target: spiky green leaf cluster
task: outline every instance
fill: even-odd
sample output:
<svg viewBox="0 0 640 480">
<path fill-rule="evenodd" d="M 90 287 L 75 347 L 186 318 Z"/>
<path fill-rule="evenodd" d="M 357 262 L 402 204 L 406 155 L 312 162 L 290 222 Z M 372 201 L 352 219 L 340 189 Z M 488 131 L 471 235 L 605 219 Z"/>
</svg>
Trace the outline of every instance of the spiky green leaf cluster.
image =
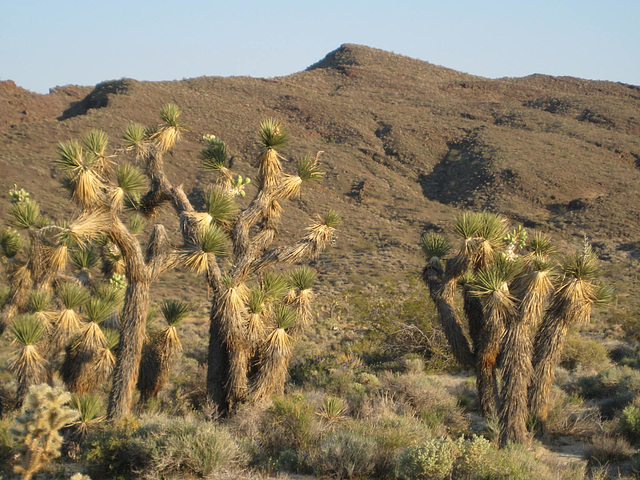
<svg viewBox="0 0 640 480">
<path fill-rule="evenodd" d="M 481 221 L 480 227 L 478 230 L 477 235 L 487 241 L 495 247 L 504 245 L 508 229 L 505 218 L 499 215 L 487 212 L 483 212 L 479 214 Z"/>
<path fill-rule="evenodd" d="M 173 326 L 177 325 L 189 316 L 192 310 L 190 306 L 185 302 L 177 300 L 166 300 L 160 307 L 163 316 L 168 325 Z"/>
<path fill-rule="evenodd" d="M 285 147 L 289 140 L 289 135 L 281 122 L 272 118 L 262 122 L 259 128 L 259 133 L 260 141 L 264 148 L 278 150 Z"/>
<path fill-rule="evenodd" d="M 298 161 L 298 176 L 304 181 L 317 181 L 321 179 L 324 174 L 320 169 L 316 157 L 306 155 Z"/>
<path fill-rule="evenodd" d="M 97 297 L 93 297 L 86 303 L 85 308 L 85 312 L 87 320 L 91 322 L 99 324 L 109 319 L 113 311 L 113 307 L 111 303 L 102 299 Z"/>
<path fill-rule="evenodd" d="M 564 257 L 562 261 L 562 270 L 565 276 L 572 277 L 579 280 L 590 281 L 594 279 L 597 275 L 599 270 L 597 262 L 597 256 L 591 251 L 589 252 L 580 252 Z"/>
<path fill-rule="evenodd" d="M 478 233 L 482 226 L 482 218 L 480 214 L 471 212 L 466 212 L 455 217 L 454 230 L 458 235 L 464 239 L 470 239 L 478 236 Z"/>
<path fill-rule="evenodd" d="M 173 127 L 180 127 L 179 119 L 181 113 L 178 106 L 172 103 L 168 103 L 162 107 L 160 112 L 160 116 L 163 122 L 167 125 Z"/>
<path fill-rule="evenodd" d="M 32 313 L 43 312 L 47 310 L 51 304 L 52 296 L 50 292 L 46 290 L 32 290 L 29 295 L 28 304 L 28 310 Z"/>
<path fill-rule="evenodd" d="M 451 246 L 447 239 L 441 235 L 430 233 L 422 237 L 420 245 L 427 259 L 436 258 L 441 259 L 447 256 L 447 255 L 451 249 Z"/>
<path fill-rule="evenodd" d="M 66 309 L 73 310 L 77 309 L 89 300 L 90 294 L 88 290 L 78 284 L 70 283 L 64 283 L 57 288 L 56 294 Z"/>
<path fill-rule="evenodd" d="M 238 208 L 232 198 L 219 188 L 212 188 L 206 192 L 205 199 L 205 207 L 207 212 L 212 218 L 213 223 L 219 226 L 224 226 L 229 224 L 234 218 L 238 212 Z"/>
<path fill-rule="evenodd" d="M 82 145 L 76 139 L 65 142 L 60 142 L 58 145 L 58 155 L 54 163 L 59 169 L 66 173 L 73 173 L 86 168 L 90 167 L 95 160 L 95 156 L 90 154 L 86 155 Z"/>
<path fill-rule="evenodd" d="M 10 332 L 14 341 L 23 346 L 35 345 L 40 339 L 45 331 L 45 327 L 39 319 L 32 315 L 20 315 L 13 320 L 10 326 Z"/>
<path fill-rule="evenodd" d="M 522 263 L 507 259 L 501 255 L 496 255 L 494 262 L 488 267 L 477 272 L 475 276 L 474 286 L 473 290 L 478 295 L 483 295 L 492 293 L 501 290 L 504 284 L 510 282 L 522 269 Z"/>
<path fill-rule="evenodd" d="M 202 149 L 200 155 L 202 168 L 206 171 L 218 171 L 225 167 L 229 160 L 229 154 L 225 142 L 214 137 L 208 136 L 206 139 L 207 143 L 206 147 Z"/>
<path fill-rule="evenodd" d="M 41 218 L 40 213 L 40 209 L 38 205 L 34 200 L 27 199 L 22 202 L 12 204 L 10 211 L 12 225 L 17 228 L 22 229 L 28 229 L 32 227 L 36 227 L 40 225 Z"/>
<path fill-rule="evenodd" d="M 146 127 L 140 124 L 129 124 L 126 128 L 123 134 L 123 140 L 125 148 L 130 149 L 139 148 L 142 144 L 147 138 L 147 132 Z"/>
<path fill-rule="evenodd" d="M 4 256 L 10 259 L 14 258 L 21 250 L 23 245 L 23 241 L 22 237 L 18 231 L 14 229 L 8 228 L 0 232 L 0 247 Z"/>
<path fill-rule="evenodd" d="M 135 235 L 139 235 L 144 229 L 147 223 L 145 218 L 141 215 L 135 212 L 129 219 L 129 230 L 131 234 Z"/>
<path fill-rule="evenodd" d="M 336 228 L 340 226 L 342 222 L 341 215 L 337 211 L 330 209 L 324 215 L 322 219 L 322 223 L 328 227 L 332 228 Z"/>
<path fill-rule="evenodd" d="M 555 253 L 556 249 L 549 237 L 541 232 L 534 232 L 529 239 L 528 246 L 532 254 L 541 257 L 546 257 L 551 255 Z"/>
<path fill-rule="evenodd" d="M 226 254 L 228 250 L 228 245 L 229 239 L 226 233 L 218 227 L 212 224 L 209 228 L 200 233 L 199 238 L 199 244 L 203 253 L 212 254 L 216 256 L 222 256 Z"/>
<path fill-rule="evenodd" d="M 267 299 L 267 296 L 263 289 L 257 288 L 252 288 L 250 291 L 247 302 L 247 308 L 250 314 L 261 314 L 264 310 Z"/>
<path fill-rule="evenodd" d="M 116 168 L 116 178 L 117 184 L 125 194 L 128 197 L 135 203 L 146 188 L 147 184 L 146 177 L 141 170 L 137 167 L 128 163 L 123 163 Z"/>
<path fill-rule="evenodd" d="M 287 329 L 292 327 L 295 325 L 297 317 L 295 310 L 294 310 L 286 305 L 281 304 L 277 307 L 275 311 L 274 318 L 276 324 L 279 329 Z"/>
<path fill-rule="evenodd" d="M 605 307 L 611 304 L 615 298 L 615 294 L 614 290 L 610 287 L 605 286 L 601 285 L 597 285 L 594 292 L 594 305 L 601 307 Z"/>
<path fill-rule="evenodd" d="M 11 290 L 9 286 L 5 285 L 0 285 L 0 311 L 5 306 L 8 300 Z"/>
<path fill-rule="evenodd" d="M 124 300 L 125 292 L 125 288 L 117 283 L 110 282 L 101 284 L 96 288 L 95 297 L 105 304 L 110 310 L 116 310 L 120 308 Z"/>
<path fill-rule="evenodd" d="M 285 277 L 273 271 L 266 271 L 262 277 L 262 289 L 265 293 L 267 299 L 271 301 L 280 299 L 286 294 L 289 288 Z"/>
<path fill-rule="evenodd" d="M 98 157 L 103 155 L 108 143 L 108 138 L 107 134 L 103 131 L 99 130 L 92 130 L 84 135 L 82 139 L 82 146 L 84 150 L 94 156 Z"/>
<path fill-rule="evenodd" d="M 83 395 L 74 395 L 72 398 L 72 405 L 79 413 L 79 421 L 85 423 L 91 422 L 93 420 L 98 417 L 102 410 L 101 399 L 99 395 L 89 394 Z"/>
<path fill-rule="evenodd" d="M 96 250 L 90 245 L 86 245 L 84 246 L 70 250 L 70 259 L 72 266 L 78 270 L 88 269 L 89 270 L 97 266 L 100 258 Z"/>
<path fill-rule="evenodd" d="M 301 291 L 310 289 L 314 282 L 316 277 L 316 272 L 307 266 L 301 266 L 290 273 L 288 277 L 288 282 L 291 287 Z"/>
</svg>

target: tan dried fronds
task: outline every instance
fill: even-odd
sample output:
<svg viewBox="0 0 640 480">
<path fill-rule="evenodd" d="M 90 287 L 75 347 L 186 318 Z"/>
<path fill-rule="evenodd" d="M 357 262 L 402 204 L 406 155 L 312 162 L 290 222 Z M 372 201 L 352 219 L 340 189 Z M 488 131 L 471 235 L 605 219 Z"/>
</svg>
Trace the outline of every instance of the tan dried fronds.
<svg viewBox="0 0 640 480">
<path fill-rule="evenodd" d="M 259 401 L 264 399 L 273 394 L 279 394 L 283 393 L 286 374 L 292 351 L 292 340 L 284 328 L 277 328 L 270 333 L 266 340 L 262 349 L 261 358 L 259 369 L 252 387 L 251 397 L 253 401 Z"/>
<path fill-rule="evenodd" d="M 302 178 L 298 176 L 285 175 L 281 182 L 279 184 L 277 188 L 277 194 L 280 198 L 291 199 L 299 198 L 301 189 L 302 182 Z"/>
<path fill-rule="evenodd" d="M 97 379 L 95 373 L 95 364 L 97 352 L 101 349 L 105 348 L 107 344 L 107 340 L 100 326 L 95 322 L 86 322 L 83 326 L 79 335 L 67 348 L 67 352 L 63 363 L 61 369 L 62 378 L 70 392 L 80 395 L 89 392 L 97 383 Z"/>
</svg>

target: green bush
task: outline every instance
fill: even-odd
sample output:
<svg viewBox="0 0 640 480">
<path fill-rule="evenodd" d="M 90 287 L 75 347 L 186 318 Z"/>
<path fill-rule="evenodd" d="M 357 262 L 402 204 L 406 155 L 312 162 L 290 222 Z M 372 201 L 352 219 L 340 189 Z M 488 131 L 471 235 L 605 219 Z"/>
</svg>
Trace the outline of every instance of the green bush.
<svg viewBox="0 0 640 480">
<path fill-rule="evenodd" d="M 597 372 L 610 365 L 610 361 L 607 349 L 601 342 L 583 337 L 579 335 L 570 335 L 567 339 L 564 350 L 562 354 L 561 365 L 571 371 L 575 371 L 579 367 Z"/>
<path fill-rule="evenodd" d="M 635 443 L 640 443 L 640 408 L 634 401 L 634 404 L 628 405 L 623 411 L 620 420 L 619 427 L 622 433 L 631 441 Z"/>
<path fill-rule="evenodd" d="M 263 452 L 276 458 L 285 450 L 304 451 L 311 443 L 316 441 L 318 437 L 318 422 L 314 406 L 309 403 L 303 395 L 293 394 L 273 399 L 273 404 L 267 410 L 262 420 L 259 442 Z"/>
<path fill-rule="evenodd" d="M 631 398 L 636 394 L 640 393 L 640 371 L 626 366 L 616 366 L 602 371 L 593 377 L 584 377 L 579 380 L 578 384 L 581 395 L 585 398 L 593 398 L 600 399 L 618 396 L 630 396 Z"/>
<path fill-rule="evenodd" d="M 411 446 L 405 450 L 398 456 L 396 469 L 397 475 L 400 479 L 411 480 L 443 480 L 449 477 L 453 470 L 454 463 L 461 452 L 461 446 L 460 442 L 454 442 L 448 439 L 435 439 Z"/>
<path fill-rule="evenodd" d="M 140 419 L 141 425 L 131 421 L 121 422 L 115 425 L 108 425 L 98 432 L 93 434 L 89 441 L 90 446 L 87 456 L 88 465 L 93 474 L 127 478 L 144 475 L 150 478 L 160 477 L 175 472 L 187 472 L 200 477 L 207 478 L 222 468 L 229 468 L 241 461 L 240 449 L 225 427 L 191 417 L 179 418 L 171 418 L 160 416 L 147 416 Z"/>
<path fill-rule="evenodd" d="M 491 466 L 497 454 L 497 449 L 495 445 L 485 438 L 474 435 L 471 439 L 465 442 L 461 453 L 454 465 L 454 478 L 459 479 L 478 479 L 485 478 L 491 474 Z"/>
<path fill-rule="evenodd" d="M 9 433 L 9 419 L 0 419 L 0 472 L 4 471 L 8 472 L 11 461 L 13 457 L 13 450 L 15 446 L 11 440 Z"/>
<path fill-rule="evenodd" d="M 327 436 L 321 444 L 313 463 L 314 469 L 318 475 L 341 479 L 370 478 L 369 476 L 375 467 L 376 446 L 374 440 L 368 436 L 356 432 L 343 430 Z"/>
</svg>

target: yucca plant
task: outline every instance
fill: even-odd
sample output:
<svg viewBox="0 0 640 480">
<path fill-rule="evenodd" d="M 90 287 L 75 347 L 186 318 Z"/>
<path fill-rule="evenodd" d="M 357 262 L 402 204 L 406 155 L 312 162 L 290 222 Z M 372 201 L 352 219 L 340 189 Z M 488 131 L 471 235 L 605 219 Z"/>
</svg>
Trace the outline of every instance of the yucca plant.
<svg viewBox="0 0 640 480">
<path fill-rule="evenodd" d="M 333 429 L 347 418 L 348 405 L 346 401 L 339 397 L 328 396 L 324 399 L 320 410 L 317 414 L 323 421 L 329 430 Z"/>
<path fill-rule="evenodd" d="M 85 441 L 87 437 L 98 425 L 104 421 L 105 417 L 102 413 L 102 403 L 99 395 L 89 394 L 83 395 L 72 395 L 71 404 L 77 411 L 80 416 L 66 427 L 68 440 L 76 443 L 81 446 Z"/>
<path fill-rule="evenodd" d="M 95 373 L 98 352 L 106 347 L 107 340 L 100 324 L 110 317 L 112 310 L 111 304 L 93 296 L 85 306 L 85 320 L 79 333 L 66 349 L 66 355 L 61 368 L 62 379 L 70 392 L 80 395 L 87 393 L 93 389 L 100 380 Z"/>
<path fill-rule="evenodd" d="M 148 399 L 156 397 L 169 380 L 172 369 L 182 348 L 176 327 L 190 315 L 191 309 L 188 304 L 177 300 L 168 300 L 161 305 L 160 310 L 167 324 L 165 328 L 153 336 L 143 352 L 140 373 L 137 386 L 140 392 L 140 403 L 144 404 Z"/>
<path fill-rule="evenodd" d="M 510 232 L 505 219 L 489 213 L 465 213 L 456 218 L 454 231 L 460 238 L 459 247 L 453 251 L 444 237 L 432 234 L 425 236 L 420 244 L 428 261 L 423 271 L 423 279 L 428 286 L 454 355 L 461 365 L 475 368 L 481 409 L 486 416 L 499 415 L 501 445 L 511 442 L 525 443 L 528 439 L 527 420 L 531 414 L 536 420 L 544 422 L 550 387 L 553 380 L 553 371 L 559 360 L 569 325 L 588 319 L 592 308 L 600 297 L 609 297 L 608 291 L 593 282 L 597 272 L 596 258 L 587 245 L 577 254 L 567 257 L 562 263 L 560 284 L 555 284 L 556 263 L 552 258 L 555 249 L 550 239 L 538 232 L 530 236 L 520 227 Z M 464 299 L 464 318 L 459 317 L 455 307 L 455 297 L 459 291 Z M 497 371 L 502 368 L 501 388 L 498 392 Z"/>
<path fill-rule="evenodd" d="M 9 370 L 16 375 L 18 387 L 17 389 L 16 404 L 18 408 L 22 405 L 28 391 L 31 386 L 42 382 L 46 371 L 46 361 L 43 356 L 40 349 L 39 343 L 46 329 L 39 319 L 32 315 L 24 315 L 16 318 L 12 323 L 10 327 L 10 331 L 12 338 L 12 344 L 17 348 L 9 365 Z"/>
<path fill-rule="evenodd" d="M 312 286 L 316 278 L 316 274 L 312 269 L 307 266 L 301 266 L 290 273 L 288 277 L 288 281 L 290 289 L 283 301 L 296 311 L 297 318 L 296 322 L 290 331 L 290 335 L 295 339 L 299 337 L 304 332 L 311 321 L 312 315 L 311 305 L 313 298 Z"/>
<path fill-rule="evenodd" d="M 91 270 L 98 266 L 100 258 L 98 253 L 92 245 L 86 245 L 72 250 L 69 253 L 71 265 L 77 270 L 76 277 L 83 286 L 90 286 L 92 282 L 92 277 Z"/>
<path fill-rule="evenodd" d="M 280 395 L 284 393 L 284 386 L 286 374 L 292 353 L 293 341 L 287 330 L 291 329 L 296 323 L 296 311 L 285 305 L 279 305 L 274 312 L 275 327 L 267 337 L 262 347 L 260 363 L 251 395 L 252 401 L 258 401 L 266 398 L 271 395 Z"/>
</svg>

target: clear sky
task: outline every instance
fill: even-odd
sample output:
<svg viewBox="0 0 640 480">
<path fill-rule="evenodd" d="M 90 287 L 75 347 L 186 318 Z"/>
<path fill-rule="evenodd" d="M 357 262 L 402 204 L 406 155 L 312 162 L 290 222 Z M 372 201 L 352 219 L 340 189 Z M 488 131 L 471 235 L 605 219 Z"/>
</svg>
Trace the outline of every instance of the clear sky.
<svg viewBox="0 0 640 480">
<path fill-rule="evenodd" d="M 0 80 L 9 79 L 32 91 L 46 93 L 50 87 L 68 84 L 93 85 L 102 81 L 127 77 L 143 80 L 169 80 L 203 76 L 249 75 L 259 78 L 287 75 L 304 69 L 344 43 L 362 44 L 417 58 L 465 72 L 488 77 L 521 76 L 538 73 L 617 81 L 640 86 L 640 0 L 340 0 L 309 1 L 121 0 L 0 0 Z"/>
</svg>

